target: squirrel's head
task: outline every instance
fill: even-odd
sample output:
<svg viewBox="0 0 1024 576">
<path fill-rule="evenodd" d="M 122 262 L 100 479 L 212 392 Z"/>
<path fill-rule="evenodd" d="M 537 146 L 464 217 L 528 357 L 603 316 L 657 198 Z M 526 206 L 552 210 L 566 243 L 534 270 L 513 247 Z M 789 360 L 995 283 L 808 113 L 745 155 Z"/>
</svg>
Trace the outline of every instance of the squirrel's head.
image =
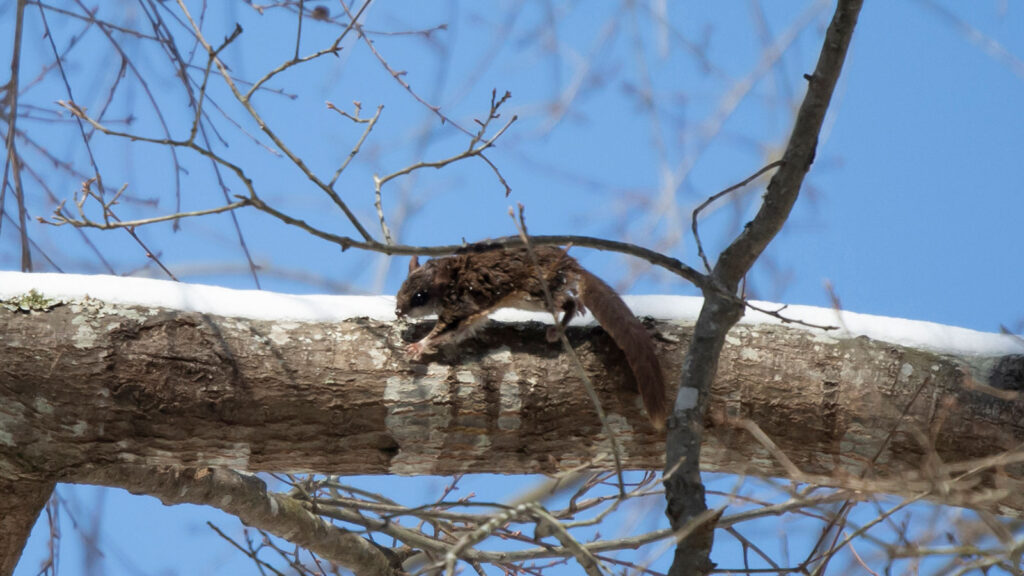
<svg viewBox="0 0 1024 576">
<path fill-rule="evenodd" d="M 420 266 L 418 262 L 418 258 L 414 256 L 410 261 L 408 275 L 396 297 L 396 316 L 401 317 L 409 316 L 415 318 L 435 313 L 438 309 L 443 287 L 445 283 L 438 263 L 440 259 L 433 259 Z"/>
</svg>

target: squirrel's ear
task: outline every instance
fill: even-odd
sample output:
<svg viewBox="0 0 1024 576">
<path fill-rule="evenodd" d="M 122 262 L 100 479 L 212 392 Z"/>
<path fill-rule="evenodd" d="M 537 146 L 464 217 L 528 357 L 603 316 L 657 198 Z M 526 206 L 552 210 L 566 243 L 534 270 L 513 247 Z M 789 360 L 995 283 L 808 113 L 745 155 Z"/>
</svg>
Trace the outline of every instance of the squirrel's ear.
<svg viewBox="0 0 1024 576">
<path fill-rule="evenodd" d="M 446 261 L 440 260 L 444 264 L 434 266 L 433 275 L 434 290 L 444 291 L 445 287 L 451 282 L 452 278 L 451 268 Z M 430 263 L 435 263 L 439 262 L 438 258 L 430 261 Z"/>
<path fill-rule="evenodd" d="M 408 273 L 411 275 L 415 270 L 419 268 L 419 261 L 417 255 L 413 255 L 410 260 L 409 264 Z"/>
</svg>

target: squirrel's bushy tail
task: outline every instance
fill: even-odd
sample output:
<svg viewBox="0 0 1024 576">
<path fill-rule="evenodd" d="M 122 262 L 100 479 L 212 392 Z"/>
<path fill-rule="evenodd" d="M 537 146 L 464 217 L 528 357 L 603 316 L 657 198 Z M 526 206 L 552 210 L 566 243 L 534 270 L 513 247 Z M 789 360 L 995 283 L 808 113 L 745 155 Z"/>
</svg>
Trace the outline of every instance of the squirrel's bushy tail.
<svg viewBox="0 0 1024 576">
<path fill-rule="evenodd" d="M 582 269 L 579 290 L 579 297 L 583 305 L 590 310 L 601 326 L 607 331 L 626 357 L 633 373 L 644 405 L 654 426 L 660 431 L 664 428 L 667 412 L 664 376 L 652 341 L 646 329 L 611 287 L 599 278 Z"/>
</svg>

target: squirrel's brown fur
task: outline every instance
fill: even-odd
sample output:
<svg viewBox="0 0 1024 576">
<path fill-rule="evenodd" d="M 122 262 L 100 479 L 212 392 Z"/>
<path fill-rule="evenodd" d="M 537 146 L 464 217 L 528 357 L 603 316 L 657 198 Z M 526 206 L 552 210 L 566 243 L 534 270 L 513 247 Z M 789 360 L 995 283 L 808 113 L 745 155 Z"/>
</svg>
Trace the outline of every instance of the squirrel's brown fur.
<svg viewBox="0 0 1024 576">
<path fill-rule="evenodd" d="M 433 259 L 420 266 L 415 258 L 410 264 L 409 275 L 397 295 L 396 315 L 417 317 L 434 313 L 439 317 L 428 336 L 407 347 L 407 354 L 415 360 L 444 344 L 457 342 L 470 336 L 483 325 L 489 314 L 502 307 L 544 311 L 548 309 L 544 291 L 545 284 L 555 309 L 563 312 L 561 323 L 563 327 L 576 315 L 588 309 L 624 353 L 633 373 L 646 409 L 655 427 L 662 430 L 667 414 L 664 378 L 653 343 L 644 327 L 610 286 L 584 269 L 560 247 L 542 246 L 533 250 L 536 263 L 525 248 L 493 249 Z M 557 340 L 557 330 L 553 328 L 548 335 L 549 340 Z"/>
</svg>

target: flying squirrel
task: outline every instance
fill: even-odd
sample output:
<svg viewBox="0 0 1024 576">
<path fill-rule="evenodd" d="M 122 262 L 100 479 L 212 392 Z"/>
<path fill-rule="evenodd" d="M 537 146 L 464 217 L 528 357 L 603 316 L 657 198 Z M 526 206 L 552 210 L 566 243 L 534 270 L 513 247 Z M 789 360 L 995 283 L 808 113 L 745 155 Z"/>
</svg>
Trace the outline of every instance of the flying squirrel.
<svg viewBox="0 0 1024 576">
<path fill-rule="evenodd" d="M 663 430 L 667 412 L 664 378 L 653 342 L 642 324 L 610 286 L 586 270 L 562 248 L 555 246 L 540 246 L 533 249 L 533 258 L 526 248 L 486 249 L 432 259 L 421 265 L 415 257 L 410 261 L 408 276 L 396 296 L 396 315 L 401 318 L 437 314 L 438 319 L 432 330 L 422 339 L 405 347 L 408 357 L 414 361 L 432 353 L 445 344 L 456 343 L 471 336 L 482 327 L 491 313 L 501 308 L 514 308 L 533 311 L 548 311 L 545 284 L 555 311 L 563 312 L 560 324 L 564 328 L 574 316 L 589 310 L 623 352 L 634 375 L 645 408 L 655 428 Z M 549 341 L 558 340 L 558 327 L 552 326 L 546 335 Z"/>
</svg>

